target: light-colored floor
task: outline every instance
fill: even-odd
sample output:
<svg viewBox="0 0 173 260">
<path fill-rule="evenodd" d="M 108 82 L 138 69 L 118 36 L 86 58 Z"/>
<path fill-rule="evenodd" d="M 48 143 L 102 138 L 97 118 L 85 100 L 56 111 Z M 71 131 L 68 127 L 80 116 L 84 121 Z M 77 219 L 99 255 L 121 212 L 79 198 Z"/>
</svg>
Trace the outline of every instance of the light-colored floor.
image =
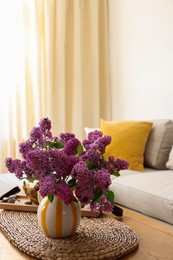
<svg viewBox="0 0 173 260">
<path fill-rule="evenodd" d="M 124 213 L 123 217 L 122 222 L 128 225 L 134 229 L 138 235 L 139 239 L 139 248 L 127 256 L 121 259 L 152 260 L 173 260 L 173 226 L 157 220 L 148 217 L 133 211 L 124 208 Z M 10 243 L 6 238 L 0 231 L 0 260 L 21 260 L 34 259 L 21 252 Z"/>
</svg>

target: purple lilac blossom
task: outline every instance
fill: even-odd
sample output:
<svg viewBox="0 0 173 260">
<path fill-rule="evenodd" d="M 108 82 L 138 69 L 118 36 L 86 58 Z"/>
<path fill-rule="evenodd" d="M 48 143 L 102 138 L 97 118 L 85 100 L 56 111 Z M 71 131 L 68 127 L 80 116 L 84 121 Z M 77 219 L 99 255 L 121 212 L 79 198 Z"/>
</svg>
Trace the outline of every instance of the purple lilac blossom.
<svg viewBox="0 0 173 260">
<path fill-rule="evenodd" d="M 19 150 L 24 159 L 26 159 L 26 156 L 29 151 L 33 149 L 32 145 L 34 145 L 29 141 L 31 140 L 28 140 L 24 142 L 19 144 Z"/>
<path fill-rule="evenodd" d="M 85 148 L 85 152 L 82 153 L 81 158 L 86 161 L 89 161 L 94 163 L 97 168 L 100 161 L 100 160 L 105 151 L 107 145 L 110 144 L 111 140 L 111 137 L 109 136 L 102 136 L 102 134 L 101 132 L 96 130 L 96 131 L 90 133 L 90 142 L 89 140 L 85 140 L 84 139 L 83 144 Z"/>
<path fill-rule="evenodd" d="M 45 150 L 42 150 L 34 148 L 33 150 L 29 151 L 27 155 L 26 156 L 26 164 L 28 168 L 32 169 L 32 171 L 36 171 L 36 170 L 40 171 L 44 171 L 46 173 L 50 173 L 52 169 L 51 164 L 49 162 L 50 152 Z"/>
<path fill-rule="evenodd" d="M 6 166 L 8 169 L 8 171 L 15 174 L 18 179 L 19 177 L 19 179 L 23 177 L 24 172 L 22 167 L 22 163 L 21 160 L 18 159 L 12 160 L 12 158 L 7 158 L 6 161 Z"/>
<path fill-rule="evenodd" d="M 45 141 L 52 141 L 53 137 L 52 138 L 52 133 L 50 131 L 46 131 L 46 133 L 44 135 Z"/>
<path fill-rule="evenodd" d="M 43 146 L 43 144 L 44 142 L 42 133 L 40 127 L 35 127 L 31 130 L 30 137 L 31 142 L 36 143 L 40 144 L 39 145 Z"/>
<path fill-rule="evenodd" d="M 6 159 L 5 163 L 7 168 L 10 173 L 14 173 L 15 174 L 17 178 L 21 179 L 22 177 L 31 178 L 33 176 L 33 172 L 26 166 L 26 161 L 22 161 L 18 159 L 12 160 L 13 159 L 9 157 L 9 158 Z"/>
<path fill-rule="evenodd" d="M 111 142 L 111 137 L 107 135 L 103 136 L 99 138 L 95 141 L 95 145 L 97 145 L 97 149 L 99 150 L 101 154 L 104 154 L 105 152 L 106 146 L 108 146 Z"/>
<path fill-rule="evenodd" d="M 102 195 L 101 198 L 101 211 L 109 212 L 113 210 L 114 205 L 109 201 L 105 195 Z"/>
<path fill-rule="evenodd" d="M 59 137 L 53 137 L 53 142 L 60 142 L 60 141 Z"/>
<path fill-rule="evenodd" d="M 79 161 L 79 157 L 78 159 L 77 157 L 72 155 L 68 156 L 65 152 L 66 151 L 62 150 L 55 149 L 50 151 L 50 162 L 49 162 L 53 167 L 54 171 L 60 176 L 64 178 L 65 178 L 70 175 L 74 165 Z"/>
<path fill-rule="evenodd" d="M 86 139 L 82 141 L 82 144 L 86 151 L 90 149 L 90 144 L 91 146 L 92 142 Z"/>
<path fill-rule="evenodd" d="M 129 165 L 129 163 L 125 160 L 118 158 L 117 157 L 116 160 L 114 156 L 110 156 L 108 159 L 108 164 L 110 168 L 110 171 L 118 171 L 128 169 Z"/>
<path fill-rule="evenodd" d="M 91 203 L 92 200 L 94 196 L 94 186 L 92 184 L 88 183 L 87 184 L 81 185 L 80 184 L 76 187 L 75 194 L 78 199 L 82 204 L 86 205 L 90 203 Z"/>
<path fill-rule="evenodd" d="M 24 159 L 23 161 L 17 159 L 7 158 L 5 162 L 8 170 L 16 175 L 19 179 L 26 175 L 29 178 L 33 177 L 39 181 L 40 194 L 44 197 L 50 194 L 57 196 L 67 204 L 71 203 L 74 198 L 73 192 L 75 192 L 76 198 L 83 204 L 91 204 L 91 210 L 112 211 L 113 206 L 106 196 L 104 191 L 106 191 L 111 183 L 110 174 L 113 174 L 117 171 L 123 170 L 128 168 L 128 162 L 119 158 L 115 159 L 114 156 L 109 156 L 108 161 L 104 159 L 103 155 L 105 152 L 106 146 L 110 144 L 111 140 L 110 136 L 104 136 L 101 131 L 96 130 L 88 134 L 88 139 L 83 140 L 82 144 L 85 150 L 79 155 L 78 152 L 78 147 L 80 143 L 73 133 L 61 133 L 59 137 L 52 137 L 51 128 L 51 122 L 48 118 L 44 118 L 39 122 L 39 127 L 35 127 L 31 130 L 30 139 L 20 144 L 19 149 Z M 52 142 L 61 142 L 64 146 L 63 148 L 59 149 L 52 146 L 47 146 L 47 142 L 51 143 Z M 68 180 L 72 177 L 76 180 L 75 190 L 67 185 Z M 103 192 L 103 194 L 97 201 L 93 202 L 95 195 L 95 190 L 99 190 Z"/>
<path fill-rule="evenodd" d="M 64 147 L 64 151 L 65 151 L 67 155 L 72 155 L 77 154 L 78 150 L 78 147 L 80 142 L 77 138 L 73 138 L 69 140 L 65 143 Z"/>
<path fill-rule="evenodd" d="M 43 177 L 45 178 L 40 178 L 39 181 L 39 189 L 41 196 L 45 197 L 46 196 L 50 194 L 55 194 L 57 189 L 56 176 L 54 174 L 50 174 L 46 176 Z"/>
<path fill-rule="evenodd" d="M 92 202 L 91 201 L 90 206 L 91 211 L 96 212 L 96 211 L 100 211 L 100 204 L 97 202 Z"/>
<path fill-rule="evenodd" d="M 92 142 L 96 141 L 98 138 L 103 136 L 103 133 L 101 131 L 97 130 L 93 131 L 88 133 L 88 140 Z"/>
<path fill-rule="evenodd" d="M 60 142 L 61 142 L 65 145 L 67 142 L 68 141 L 73 138 L 75 138 L 75 135 L 72 133 L 61 133 L 60 136 Z"/>
<path fill-rule="evenodd" d="M 22 177 L 30 178 L 34 177 L 34 173 L 36 172 L 34 172 L 29 168 L 27 167 L 26 162 L 27 161 L 21 161 L 21 166 L 20 166 L 23 171 L 23 176 Z"/>
<path fill-rule="evenodd" d="M 102 195 L 100 199 L 100 203 L 98 202 L 91 202 L 90 207 L 92 211 L 102 211 L 109 212 L 113 210 L 114 205 L 109 201 L 105 195 Z"/>
<path fill-rule="evenodd" d="M 40 120 L 39 125 L 42 132 L 50 131 L 51 129 L 51 122 L 48 118 L 44 118 Z"/>
<path fill-rule="evenodd" d="M 87 151 L 82 154 L 80 158 L 85 161 L 87 161 L 91 162 L 95 164 L 95 166 L 97 166 L 100 160 L 100 156 L 99 152 L 95 151 L 91 149 Z"/>
<path fill-rule="evenodd" d="M 74 198 L 73 194 L 73 190 L 69 187 L 67 185 L 65 181 L 61 181 L 58 185 L 57 183 L 57 188 L 54 194 L 55 195 L 59 197 L 59 199 L 61 199 L 64 203 L 68 205 L 72 202 Z"/>
<path fill-rule="evenodd" d="M 95 131 L 88 133 L 88 139 L 84 139 L 82 142 L 82 144 L 87 152 L 88 149 L 89 150 L 94 143 L 98 138 L 102 137 L 103 133 L 101 131 L 95 130 Z"/>
<path fill-rule="evenodd" d="M 88 139 L 83 140 L 82 145 L 83 143 L 83 145 L 86 150 L 93 149 L 91 150 L 96 149 L 97 149 L 103 154 L 105 151 L 106 146 L 110 144 L 111 142 L 111 137 L 107 135 L 103 136 L 103 133 L 100 131 L 96 130 L 94 131 L 89 133 L 88 135 Z"/>
<path fill-rule="evenodd" d="M 71 174 L 72 178 L 73 178 L 79 181 L 82 185 L 88 182 L 93 182 L 93 176 L 92 172 L 88 169 L 86 162 L 82 161 L 80 161 L 76 164 L 75 164 L 72 170 Z"/>
<path fill-rule="evenodd" d="M 50 130 L 51 130 L 51 122 L 48 118 L 44 118 L 40 120 L 39 124 L 40 130 L 42 133 L 42 135 L 44 139 L 44 141 L 51 141 L 52 137 L 52 134 Z"/>
<path fill-rule="evenodd" d="M 7 168 L 10 173 L 14 173 L 15 167 L 14 162 L 13 164 L 14 160 L 10 157 L 8 157 L 7 159 L 6 157 L 5 164 Z"/>
<path fill-rule="evenodd" d="M 109 185 L 110 187 L 111 181 L 110 174 L 107 169 L 102 169 L 98 171 L 94 174 L 94 178 L 95 184 L 99 190 L 104 190 L 108 189 Z"/>
</svg>

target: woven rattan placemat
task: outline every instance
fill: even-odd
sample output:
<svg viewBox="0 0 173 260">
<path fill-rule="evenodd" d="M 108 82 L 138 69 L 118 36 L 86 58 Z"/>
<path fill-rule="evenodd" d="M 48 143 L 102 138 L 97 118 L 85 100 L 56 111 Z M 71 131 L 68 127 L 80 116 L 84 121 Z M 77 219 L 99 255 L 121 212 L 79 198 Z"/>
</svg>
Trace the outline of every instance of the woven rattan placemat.
<svg viewBox="0 0 173 260">
<path fill-rule="evenodd" d="M 38 226 L 37 217 L 36 213 L 27 212 L 7 211 L 5 210 L 0 213 L 0 227 L 2 231 L 7 237 L 9 241 L 22 251 L 31 256 L 41 259 L 52 260 L 52 259 L 61 260 L 71 260 L 76 259 L 81 260 L 110 259 L 117 259 L 126 255 L 137 248 L 139 243 L 137 234 L 128 226 L 114 219 L 105 216 L 97 218 L 92 218 L 82 217 L 79 227 L 75 235 L 69 238 L 61 239 L 53 239 L 46 237 Z"/>
</svg>

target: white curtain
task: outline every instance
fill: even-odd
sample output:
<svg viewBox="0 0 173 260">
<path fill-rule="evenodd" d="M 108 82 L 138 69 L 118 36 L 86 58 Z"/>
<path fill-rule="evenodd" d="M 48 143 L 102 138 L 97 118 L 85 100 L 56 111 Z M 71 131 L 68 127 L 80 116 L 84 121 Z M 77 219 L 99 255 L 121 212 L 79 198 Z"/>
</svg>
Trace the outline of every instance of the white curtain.
<svg viewBox="0 0 173 260">
<path fill-rule="evenodd" d="M 108 14 L 108 0 L 14 0 L 0 1 L 0 33 L 1 37 L 0 46 L 0 88 L 1 92 L 0 99 L 0 172 L 7 172 L 4 163 L 6 156 L 19 157 L 18 148 L 19 143 L 24 139 L 28 138 L 29 132 L 33 126 L 37 124 L 40 118 L 44 117 L 48 117 L 52 120 L 53 131 L 54 135 L 64 132 L 74 132 L 81 140 L 84 136 L 84 126 L 94 127 L 98 127 L 100 118 L 111 119 L 111 114 L 109 65 Z"/>
</svg>

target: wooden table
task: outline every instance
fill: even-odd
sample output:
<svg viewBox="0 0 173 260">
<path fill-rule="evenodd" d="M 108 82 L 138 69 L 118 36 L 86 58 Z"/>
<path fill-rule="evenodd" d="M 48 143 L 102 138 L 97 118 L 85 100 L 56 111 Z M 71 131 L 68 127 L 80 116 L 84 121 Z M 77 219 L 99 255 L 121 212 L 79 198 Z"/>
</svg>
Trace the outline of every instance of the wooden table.
<svg viewBox="0 0 173 260">
<path fill-rule="evenodd" d="M 173 260 L 173 226 L 165 223 L 145 216 L 136 212 L 124 208 L 124 212 L 122 222 L 130 226 L 135 230 L 138 235 L 139 239 L 139 248 L 135 251 L 125 257 L 121 258 L 124 259 L 148 260 L 162 260 L 160 259 L 169 260 Z M 23 253 L 13 246 L 0 231 L 0 260 L 20 260 L 35 259 Z"/>
</svg>

